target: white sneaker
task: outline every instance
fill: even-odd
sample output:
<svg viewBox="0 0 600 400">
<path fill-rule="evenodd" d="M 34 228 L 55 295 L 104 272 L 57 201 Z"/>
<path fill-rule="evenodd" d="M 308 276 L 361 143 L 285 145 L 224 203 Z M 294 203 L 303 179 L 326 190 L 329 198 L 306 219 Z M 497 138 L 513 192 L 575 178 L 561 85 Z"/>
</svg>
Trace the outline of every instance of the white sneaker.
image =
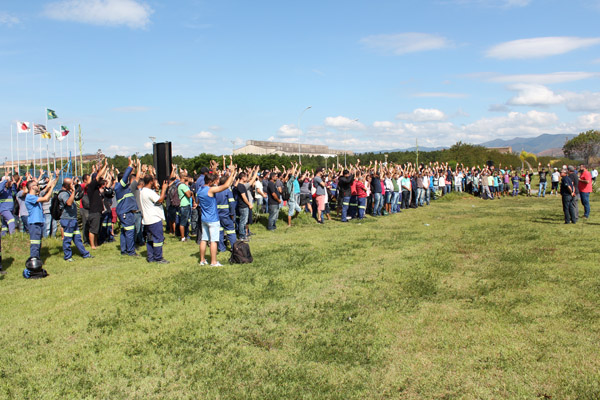
<svg viewBox="0 0 600 400">
<path fill-rule="evenodd" d="M 217 264 L 210 264 L 211 267 L 219 267 L 224 266 L 219 262 L 215 263 Z"/>
<path fill-rule="evenodd" d="M 352 218 L 353 217 L 347 216 L 347 220 L 351 220 Z"/>
<path fill-rule="evenodd" d="M 179 241 L 184 242 L 186 241 L 186 238 L 180 238 L 182 239 Z"/>
<path fill-rule="evenodd" d="M 208 265 L 208 263 L 205 259 L 205 261 L 200 261 L 199 264 L 201 266 Z"/>
</svg>

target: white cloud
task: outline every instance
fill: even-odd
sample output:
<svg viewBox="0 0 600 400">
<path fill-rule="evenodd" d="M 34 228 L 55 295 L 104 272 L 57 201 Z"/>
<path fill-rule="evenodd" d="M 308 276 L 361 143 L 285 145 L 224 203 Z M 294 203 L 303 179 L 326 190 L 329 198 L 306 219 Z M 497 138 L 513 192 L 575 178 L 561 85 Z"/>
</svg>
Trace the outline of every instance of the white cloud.
<svg viewBox="0 0 600 400">
<path fill-rule="evenodd" d="M 279 138 L 298 138 L 302 133 L 302 131 L 296 127 L 297 126 L 285 124 L 280 127 L 277 132 L 276 136 Z"/>
<path fill-rule="evenodd" d="M 341 116 L 335 117 L 327 117 L 324 122 L 325 126 L 334 128 L 350 130 L 361 130 L 366 129 L 364 125 L 356 120 Z"/>
<path fill-rule="evenodd" d="M 468 97 L 468 95 L 463 93 L 459 93 L 439 92 L 419 92 L 421 93 L 417 93 L 413 94 L 413 97 L 424 98 L 464 98 Z"/>
<path fill-rule="evenodd" d="M 427 109 L 419 108 L 409 113 L 398 113 L 396 116 L 397 119 L 411 121 L 419 122 L 434 121 L 441 121 L 445 119 L 446 115 L 441 111 L 437 109 Z"/>
<path fill-rule="evenodd" d="M 489 81 L 501 83 L 517 83 L 540 84 L 540 85 L 561 83 L 570 82 L 592 78 L 599 77 L 600 73 L 586 72 L 553 72 L 555 73 L 539 74 L 526 74 L 504 75 L 499 75 L 489 78 Z"/>
<path fill-rule="evenodd" d="M 128 113 L 145 112 L 150 110 L 150 108 L 145 106 L 126 106 L 122 107 L 117 107 L 112 109 L 112 111 L 119 112 Z"/>
<path fill-rule="evenodd" d="M 191 136 L 196 141 L 216 141 L 217 137 L 216 135 L 209 131 L 202 131 Z"/>
<path fill-rule="evenodd" d="M 151 15 L 153 11 L 147 4 L 138 0 L 63 0 L 47 4 L 44 10 L 44 15 L 52 19 L 63 21 L 71 21 L 96 25 L 104 25 L 113 26 L 124 25 L 133 29 L 144 28 L 149 24 Z"/>
<path fill-rule="evenodd" d="M 0 11 L 0 25 L 4 25 L 10 27 L 19 24 L 20 22 L 19 18 L 6 12 Z"/>
<path fill-rule="evenodd" d="M 373 123 L 373 127 L 379 129 L 392 129 L 396 127 L 396 124 L 390 121 L 376 121 Z"/>
<path fill-rule="evenodd" d="M 600 38 L 559 37 L 538 37 L 540 38 L 522 39 L 502 43 L 492 47 L 486 53 L 487 57 L 502 59 L 519 59 L 540 58 L 568 53 L 575 50 L 600 44 Z"/>
<path fill-rule="evenodd" d="M 569 111 L 599 112 L 600 112 L 600 92 L 588 92 L 578 93 L 568 92 L 564 94 L 566 106 Z"/>
<path fill-rule="evenodd" d="M 528 84 L 518 84 L 509 86 L 509 90 L 517 91 L 518 95 L 512 98 L 507 103 L 511 105 L 530 106 L 545 106 L 559 104 L 564 102 L 565 98 L 562 96 L 554 93 L 553 91 L 542 85 Z"/>
<path fill-rule="evenodd" d="M 579 131 L 582 131 L 590 129 L 598 129 L 598 126 L 600 126 L 600 113 L 590 113 L 592 114 L 583 115 L 578 118 L 577 123 L 580 127 Z"/>
<path fill-rule="evenodd" d="M 452 43 L 447 39 L 441 36 L 427 33 L 402 33 L 398 34 L 384 34 L 368 36 L 360 40 L 360 43 L 366 47 L 380 53 L 385 54 L 401 55 L 409 53 L 434 50 L 452 47 Z"/>
<path fill-rule="evenodd" d="M 150 150 L 154 147 L 153 146 L 152 142 L 145 142 L 143 146 L 145 150 Z"/>
</svg>

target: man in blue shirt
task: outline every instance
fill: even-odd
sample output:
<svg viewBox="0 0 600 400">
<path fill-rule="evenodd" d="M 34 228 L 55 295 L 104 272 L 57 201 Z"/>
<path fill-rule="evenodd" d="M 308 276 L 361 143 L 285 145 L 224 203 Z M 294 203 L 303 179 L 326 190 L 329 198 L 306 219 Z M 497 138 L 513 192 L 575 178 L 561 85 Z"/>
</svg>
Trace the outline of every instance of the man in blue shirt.
<svg viewBox="0 0 600 400">
<path fill-rule="evenodd" d="M 28 182 L 27 187 L 28 193 L 25 198 L 25 202 L 29 215 L 28 219 L 30 239 L 30 257 L 40 258 L 41 243 L 44 227 L 44 216 L 42 207 L 42 203 L 48 202 L 51 198 L 53 189 L 57 182 L 60 171 L 56 171 L 54 179 L 47 186 L 45 195 L 40 197 L 40 190 L 37 179 Z"/>
<path fill-rule="evenodd" d="M 220 227 L 217 204 L 215 194 L 223 191 L 230 187 L 235 178 L 236 166 L 230 163 L 229 170 L 229 177 L 223 185 L 217 186 L 218 180 L 218 175 L 211 173 L 207 174 L 204 180 L 204 184 L 198 192 L 198 203 L 201 209 L 201 218 L 202 234 L 200 242 L 200 265 L 207 265 L 206 256 L 207 243 L 210 242 L 211 261 L 210 266 L 222 266 L 217 260 L 217 255 Z"/>
<path fill-rule="evenodd" d="M 236 233 L 233 221 L 235 214 L 234 200 L 232 192 L 228 187 L 227 189 L 221 192 L 215 193 L 220 224 L 220 231 L 218 251 L 223 252 L 227 250 L 224 240 L 226 235 L 232 249 L 234 244 L 237 240 Z M 227 182 L 228 178 L 227 176 L 222 176 L 219 181 L 219 185 L 223 185 Z"/>
</svg>

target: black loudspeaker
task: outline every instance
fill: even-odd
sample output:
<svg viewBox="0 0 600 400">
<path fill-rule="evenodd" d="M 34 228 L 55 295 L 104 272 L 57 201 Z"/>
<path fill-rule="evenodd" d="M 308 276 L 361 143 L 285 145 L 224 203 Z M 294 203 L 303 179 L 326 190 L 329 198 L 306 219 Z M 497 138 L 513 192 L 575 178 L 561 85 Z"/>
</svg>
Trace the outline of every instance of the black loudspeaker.
<svg viewBox="0 0 600 400">
<path fill-rule="evenodd" d="M 157 178 L 160 186 L 166 180 L 168 180 L 171 173 L 172 167 L 172 159 L 171 142 L 165 142 L 161 143 L 153 143 L 153 158 L 154 166 L 156 170 Z"/>
<path fill-rule="evenodd" d="M 487 162 L 487 166 L 489 167 L 493 167 L 494 165 L 494 161 L 490 160 L 488 161 Z"/>
</svg>

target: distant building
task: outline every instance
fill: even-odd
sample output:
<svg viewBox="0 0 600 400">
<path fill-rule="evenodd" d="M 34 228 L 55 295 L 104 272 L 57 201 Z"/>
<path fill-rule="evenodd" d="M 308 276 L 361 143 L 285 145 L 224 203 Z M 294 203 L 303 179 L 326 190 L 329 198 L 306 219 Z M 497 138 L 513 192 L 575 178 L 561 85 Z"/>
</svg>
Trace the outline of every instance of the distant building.
<svg viewBox="0 0 600 400">
<path fill-rule="evenodd" d="M 487 147 L 488 150 L 493 150 L 497 151 L 502 154 L 512 154 L 513 150 L 512 151 L 512 147 L 508 146 L 504 147 Z"/>
<path fill-rule="evenodd" d="M 295 156 L 300 152 L 301 155 L 310 156 L 315 156 L 332 157 L 338 155 L 355 155 L 352 151 L 330 149 L 329 146 L 319 145 L 291 143 L 264 141 L 248 140 L 245 146 L 233 150 L 233 155 L 248 154 L 267 155 L 271 154 Z"/>
</svg>

